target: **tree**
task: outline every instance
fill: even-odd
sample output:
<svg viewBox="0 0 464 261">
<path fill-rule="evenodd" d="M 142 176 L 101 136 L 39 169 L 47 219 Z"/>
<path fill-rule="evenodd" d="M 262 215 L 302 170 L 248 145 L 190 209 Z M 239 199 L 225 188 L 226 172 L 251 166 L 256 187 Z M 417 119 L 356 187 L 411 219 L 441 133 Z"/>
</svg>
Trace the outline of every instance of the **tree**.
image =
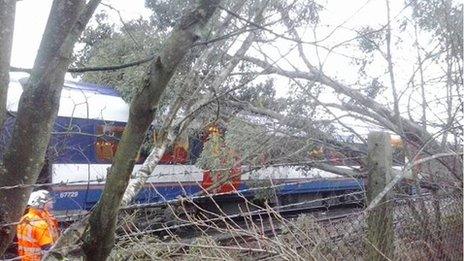
<svg viewBox="0 0 464 261">
<path fill-rule="evenodd" d="M 14 24 L 16 1 L 12 0 L 2 0 L 0 3 L 0 23 L 2 26 L 0 32 L 0 46 L 3 46 L 0 50 L 0 98 L 1 96 L 0 105 L 0 126 L 2 126 L 6 116 L 6 101 L 8 88 L 5 87 L 9 85 L 9 66 L 11 54 L 13 36 Z"/>
<path fill-rule="evenodd" d="M 200 54 L 189 56 L 192 57 L 198 57 L 194 60 L 196 65 L 185 75 L 176 74 L 175 76 L 182 79 L 182 83 L 173 78 L 169 84 L 169 81 L 164 82 L 165 85 L 170 84 L 170 94 L 163 97 L 171 99 L 167 108 L 157 104 L 157 110 L 152 113 L 142 113 L 151 119 L 146 122 L 146 129 L 152 121 L 155 114 L 158 115 L 157 121 L 162 121 L 164 126 L 159 135 L 153 150 L 141 170 L 135 175 L 139 177 L 135 182 L 131 182 L 129 189 L 127 189 L 123 199 L 124 204 L 129 203 L 131 199 L 135 196 L 147 178 L 152 172 L 167 145 L 175 140 L 171 135 L 174 129 L 181 129 L 177 133 L 185 132 L 186 127 L 193 117 L 197 115 L 197 112 L 207 107 L 210 102 L 216 100 L 216 97 L 211 97 L 201 98 L 198 94 L 201 89 L 206 87 L 202 85 L 195 86 L 195 77 L 201 77 L 202 72 L 202 68 L 208 60 L 214 64 L 214 58 L 216 58 L 216 54 L 211 52 L 203 52 Z M 57 257 L 68 255 L 66 254 L 73 249 L 61 247 L 72 244 L 82 237 L 88 240 L 95 240 L 95 236 L 85 237 L 89 235 L 81 235 L 88 221 L 84 220 L 77 224 L 64 235 L 51 254 Z M 240 59 L 236 59 L 228 65 L 228 73 L 223 73 L 218 77 L 211 81 L 202 80 L 210 88 L 218 88 L 231 71 L 237 64 Z M 150 90 L 145 87 L 143 91 L 135 96 L 131 103 L 131 108 L 140 108 L 142 106 L 141 101 L 145 101 L 146 97 L 141 95 Z M 173 43 L 172 37 L 179 37 L 179 33 L 186 33 L 191 34 L 192 28 L 182 29 L 182 19 L 181 24 L 177 26 L 167 41 Z M 116 216 L 119 204 L 114 200 L 114 185 L 106 185 L 107 189 L 113 191 L 107 194 L 113 203 L 115 208 L 113 212 Z M 225 28 L 232 16 L 229 16 L 221 20 L 217 29 L 220 34 Z M 172 48 L 179 48 L 178 45 L 164 44 L 165 48 L 160 54 L 162 59 L 164 52 L 172 52 Z M 106 247 L 105 251 L 107 255 L 112 247 L 111 238 L 106 246 L 94 244 L 91 247 Z M 237 52 L 241 55 L 248 48 L 251 41 L 247 40 Z M 146 110 L 150 110 L 150 107 L 155 106 L 161 98 L 162 92 L 158 92 L 153 101 L 155 104 L 151 106 L 147 106 Z M 93 233 L 106 231 L 104 236 L 108 236 L 108 230 L 100 230 L 103 224 L 95 224 L 95 227 L 99 230 Z M 138 142 L 142 142 L 145 135 L 137 131 L 137 135 Z M 122 147 L 124 143 L 124 137 L 120 143 L 118 151 L 128 151 Z M 237 9 L 241 8 L 241 2 L 233 3 L 233 9 Z M 179 109 L 183 106 L 186 113 L 177 116 Z M 110 213 L 106 210 L 104 214 L 99 213 L 105 220 Z M 186 13 L 185 17 L 192 17 L 197 11 Z M 151 64 L 152 71 L 156 73 L 156 64 Z M 121 185 L 120 188 L 124 192 L 128 183 Z M 134 147 L 137 154 L 140 144 Z M 167 117 L 162 116 L 165 111 L 169 112 Z M 264 10 L 266 6 L 264 3 L 259 10 Z M 127 155 L 121 156 L 126 159 L 131 157 Z M 204 5 L 200 5 L 197 10 L 205 7 Z M 131 141 L 129 144 L 133 146 L 135 142 Z M 160 55 L 155 62 L 159 63 Z M 100 201 L 99 205 L 104 205 L 103 201 Z M 136 118 L 134 113 L 134 118 L 140 120 L 140 116 Z M 84 249 L 90 247 L 84 244 Z M 194 22 L 191 26 L 198 26 Z M 180 48 L 184 48 L 188 50 L 185 46 L 180 46 Z M 173 86 L 173 82 L 180 86 Z M 187 64 L 193 61 L 188 59 Z M 250 39 L 252 38 L 254 34 L 250 34 Z M 181 70 L 184 71 L 186 67 L 182 67 Z M 103 242 L 100 237 L 99 243 Z M 130 127 L 130 120 L 127 126 Z M 183 42 L 173 42 L 178 44 Z M 96 211 L 101 211 L 97 207 Z M 118 162 L 117 158 L 114 163 Z M 124 171 L 124 173 L 131 173 L 129 172 Z M 175 52 L 181 54 L 183 52 Z M 188 100 L 186 97 L 192 98 Z M 193 54 L 198 53 L 193 51 Z M 106 207 L 109 204 L 105 203 Z M 125 162 L 128 164 L 134 164 Z"/>
<path fill-rule="evenodd" d="M 0 253 L 3 253 L 15 234 L 14 223 L 19 220 L 25 209 L 32 187 L 28 186 L 35 183 L 43 164 L 46 150 L 49 141 L 54 120 L 58 111 L 60 95 L 66 70 L 71 61 L 71 56 L 74 44 L 98 5 L 100 1 L 91 1 L 87 4 L 83 1 L 54 1 L 47 24 L 30 77 L 24 87 L 24 91 L 21 98 L 15 123 L 11 143 L 4 155 L 0 182 L 0 186 L 18 186 L 14 189 L 0 191 L 0 209 L 2 210 L 0 222 L 3 226 L 0 233 Z M 2 66 L 2 76 L 9 73 L 4 71 L 9 69 Z M 10 23 L 2 23 L 2 28 Z M 2 97 L 2 101 L 6 102 L 6 98 Z"/>
<path fill-rule="evenodd" d="M 94 260 L 104 260 L 109 255 L 114 243 L 114 234 L 119 206 L 129 181 L 135 161 L 126 159 L 135 159 L 156 111 L 161 97 L 179 64 L 187 53 L 195 41 L 199 39 L 197 31 L 205 26 L 217 7 L 219 1 L 201 1 L 196 9 L 185 14 L 166 40 L 160 53 L 152 61 L 142 89 L 135 95 L 131 102 L 129 118 L 108 176 L 102 196 L 96 207 L 92 212 L 89 219 L 90 226 L 87 234 L 84 235 L 84 243 L 83 248 L 88 258 Z"/>
</svg>

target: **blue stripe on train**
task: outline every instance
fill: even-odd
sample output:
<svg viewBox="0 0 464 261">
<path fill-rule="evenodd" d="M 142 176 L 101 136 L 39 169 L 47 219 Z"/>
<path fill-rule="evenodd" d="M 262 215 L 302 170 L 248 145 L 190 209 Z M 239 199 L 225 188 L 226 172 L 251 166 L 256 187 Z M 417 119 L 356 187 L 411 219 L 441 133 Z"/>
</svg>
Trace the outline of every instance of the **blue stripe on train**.
<svg viewBox="0 0 464 261">
<path fill-rule="evenodd" d="M 331 192 L 351 190 L 362 190 L 364 186 L 362 180 L 344 179 L 342 180 L 316 180 L 308 182 L 286 184 L 278 187 L 277 192 L 278 195 L 288 195 Z M 89 210 L 96 204 L 102 192 L 102 188 L 76 189 L 63 187 L 58 191 L 54 191 L 55 201 L 55 211 L 80 210 Z M 182 195 L 188 196 L 193 195 L 201 191 L 200 185 L 184 185 L 182 186 L 174 186 L 156 187 L 156 191 L 152 188 L 147 187 L 139 193 L 136 199 L 136 203 L 148 203 L 161 202 L 174 199 Z M 252 196 L 256 190 L 248 190 L 248 185 L 241 185 L 239 190 L 243 196 L 248 197 Z M 232 199 L 238 196 L 234 193 L 222 196 L 222 199 Z"/>
<path fill-rule="evenodd" d="M 69 188 L 67 189 L 62 189 L 54 192 L 55 201 L 54 208 L 56 211 L 77 210 L 89 210 L 96 204 L 100 197 L 103 188 L 75 189 Z M 136 199 L 136 203 L 147 203 L 160 202 L 174 199 L 181 195 L 192 195 L 200 191 L 202 189 L 197 185 L 187 185 L 182 187 L 178 186 L 166 187 L 157 187 L 156 191 L 151 188 L 144 188 L 139 194 Z"/>
</svg>

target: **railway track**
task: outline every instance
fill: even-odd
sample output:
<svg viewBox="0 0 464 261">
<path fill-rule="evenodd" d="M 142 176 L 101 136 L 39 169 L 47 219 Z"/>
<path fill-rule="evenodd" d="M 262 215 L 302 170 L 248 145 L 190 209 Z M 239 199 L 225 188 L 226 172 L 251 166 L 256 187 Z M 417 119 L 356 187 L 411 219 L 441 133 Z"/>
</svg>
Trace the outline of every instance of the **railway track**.
<svg viewBox="0 0 464 261">
<path fill-rule="evenodd" d="M 153 229 L 142 229 L 138 228 L 136 232 L 131 232 L 125 231 L 125 235 L 120 236 L 121 239 L 128 238 L 134 236 L 153 235 L 157 235 L 161 237 L 168 235 L 175 235 L 180 237 L 187 242 L 192 240 L 198 236 L 207 234 L 214 237 L 215 233 L 227 232 L 228 229 L 242 230 L 245 231 L 251 227 L 259 225 L 266 235 L 267 226 L 272 226 L 272 223 L 284 221 L 289 222 L 303 214 L 311 214 L 317 220 L 322 222 L 331 220 L 340 219 L 361 210 L 363 206 L 358 202 L 350 202 L 333 205 L 304 207 L 304 202 L 300 202 L 295 204 L 278 207 L 268 208 L 262 208 L 230 215 L 199 211 L 192 216 L 187 216 L 179 222 L 172 222 L 172 224 Z M 271 227 L 268 231 L 272 231 Z"/>
<path fill-rule="evenodd" d="M 249 234 L 246 232 L 242 235 L 238 237 L 242 240 L 249 242 L 257 239 L 256 235 L 271 238 L 280 234 L 283 228 L 286 228 L 302 214 L 310 214 L 314 219 L 314 221 L 319 223 L 330 222 L 343 219 L 361 211 L 363 209 L 352 205 L 344 205 L 336 208 L 324 209 L 316 209 L 312 208 L 286 211 L 282 213 L 279 213 L 283 220 L 275 220 L 269 217 L 261 220 L 253 220 L 256 227 L 260 227 L 259 231 L 254 230 Z M 214 239 L 223 244 L 228 245 L 227 241 L 231 241 L 232 244 L 238 240 L 236 235 L 219 235 Z M 242 230 L 245 231 L 250 227 L 250 222 L 243 222 Z"/>
</svg>

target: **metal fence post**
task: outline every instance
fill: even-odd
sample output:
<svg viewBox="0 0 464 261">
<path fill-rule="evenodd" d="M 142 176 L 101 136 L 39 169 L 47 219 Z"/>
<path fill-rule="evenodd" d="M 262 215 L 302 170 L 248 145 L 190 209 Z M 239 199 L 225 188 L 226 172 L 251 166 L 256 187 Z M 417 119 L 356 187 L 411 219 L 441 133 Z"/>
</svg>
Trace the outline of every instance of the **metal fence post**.
<svg viewBox="0 0 464 261">
<path fill-rule="evenodd" d="M 367 240 L 366 244 L 367 254 L 366 260 L 385 260 L 392 259 L 394 254 L 394 242 L 393 211 L 392 203 L 388 201 L 390 200 L 388 193 L 378 205 L 367 213 Z M 390 143 L 390 134 L 383 132 L 371 132 L 368 136 L 368 167 L 369 171 L 367 183 L 367 198 L 368 204 L 382 191 L 391 179 L 392 159 L 392 149 Z"/>
</svg>

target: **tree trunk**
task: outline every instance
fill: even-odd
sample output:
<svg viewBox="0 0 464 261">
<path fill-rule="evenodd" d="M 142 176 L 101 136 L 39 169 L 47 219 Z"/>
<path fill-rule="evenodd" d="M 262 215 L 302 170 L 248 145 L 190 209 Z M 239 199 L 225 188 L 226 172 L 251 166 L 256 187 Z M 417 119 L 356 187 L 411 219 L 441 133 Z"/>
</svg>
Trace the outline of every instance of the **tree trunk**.
<svg viewBox="0 0 464 261">
<path fill-rule="evenodd" d="M 32 187 L 28 186 L 35 183 L 43 165 L 46 149 L 50 139 L 52 127 L 58 111 L 61 92 L 66 71 L 70 63 L 72 51 L 75 43 L 100 1 L 90 1 L 84 10 L 85 0 L 56 0 L 53 4 L 35 62 L 29 79 L 21 96 L 18 111 L 11 142 L 4 156 L 4 168 L 1 173 L 0 186 L 12 186 L 20 184 L 25 185 L 14 189 L 0 191 L 0 209 L 2 209 L 0 223 L 9 224 L 19 220 L 25 209 Z M 3 226 L 0 232 L 0 253 L 4 252 L 15 233 L 14 226 Z"/>
<path fill-rule="evenodd" d="M 198 38 L 196 30 L 203 28 L 214 12 L 218 4 L 219 0 L 202 0 L 196 9 L 184 15 L 167 40 L 159 56 L 155 58 L 151 64 L 146 84 L 140 92 L 136 95 L 131 103 L 129 119 L 118 147 L 113 164 L 110 170 L 101 199 L 92 212 L 89 221 L 90 225 L 83 237 L 84 242 L 83 249 L 89 260 L 105 260 L 114 246 L 114 234 L 118 210 L 132 172 L 136 156 L 145 136 L 147 130 L 154 118 L 154 114 L 157 108 L 159 100 L 178 65 Z"/>
<path fill-rule="evenodd" d="M 161 142 L 157 142 L 151 153 L 149 155 L 142 166 L 135 174 L 136 177 L 131 181 L 126 189 L 122 200 L 121 205 L 124 206 L 128 205 L 137 195 L 143 187 L 147 180 L 153 172 L 164 153 L 168 143 L 172 142 L 164 138 Z"/>
<path fill-rule="evenodd" d="M 9 71 L 14 27 L 16 0 L 0 0 L 0 66 L 0 128 L 2 128 L 6 117 L 6 103 L 9 81 Z"/>
</svg>

